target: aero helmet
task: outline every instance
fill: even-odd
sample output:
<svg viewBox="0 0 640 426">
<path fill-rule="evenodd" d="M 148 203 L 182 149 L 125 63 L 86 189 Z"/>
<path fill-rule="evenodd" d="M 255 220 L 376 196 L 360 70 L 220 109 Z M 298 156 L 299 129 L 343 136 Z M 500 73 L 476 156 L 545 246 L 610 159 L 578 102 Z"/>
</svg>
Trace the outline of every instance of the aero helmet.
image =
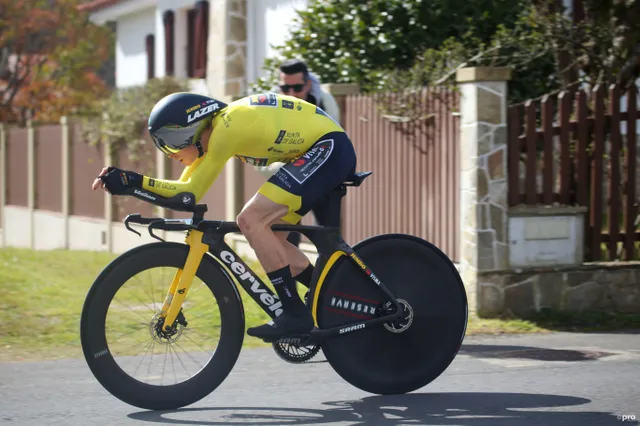
<svg viewBox="0 0 640 426">
<path fill-rule="evenodd" d="M 190 145 L 195 144 L 199 152 L 199 156 L 204 155 L 199 138 L 199 134 L 204 127 L 202 125 L 209 121 L 223 109 L 227 106 L 227 104 L 204 95 L 185 92 L 178 92 L 166 96 L 156 103 L 150 113 L 148 123 L 148 130 L 157 148 L 168 155 L 177 152 Z"/>
</svg>

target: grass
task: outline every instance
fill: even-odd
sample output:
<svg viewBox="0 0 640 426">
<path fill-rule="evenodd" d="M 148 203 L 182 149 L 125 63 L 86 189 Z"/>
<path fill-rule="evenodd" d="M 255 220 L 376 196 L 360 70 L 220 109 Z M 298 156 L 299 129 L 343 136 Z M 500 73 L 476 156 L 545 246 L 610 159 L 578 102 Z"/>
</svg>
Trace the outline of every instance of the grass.
<svg viewBox="0 0 640 426">
<path fill-rule="evenodd" d="M 79 339 L 79 328 L 82 306 L 88 290 L 99 273 L 117 255 L 103 252 L 54 250 L 48 251 L 38 251 L 16 248 L 0 248 L 0 311 L 3 316 L 0 332 L 0 361 L 42 359 L 76 358 L 83 357 Z M 174 270 L 166 269 L 147 271 L 135 277 L 132 287 L 128 282 L 117 294 L 107 316 L 108 338 L 120 337 L 119 344 L 124 349 L 145 330 L 141 325 L 146 312 L 154 308 L 148 293 L 153 293 L 155 302 L 163 301 L 167 283 L 171 281 Z M 193 305 L 190 313 L 199 320 L 198 324 L 209 323 L 211 327 L 198 327 L 197 332 L 208 337 L 217 337 L 219 318 L 214 305 L 206 305 L 201 302 L 212 302 L 211 293 L 205 285 L 194 283 L 188 295 L 185 312 L 189 309 L 188 304 Z M 268 321 L 268 316 L 256 307 L 245 292 L 241 292 L 245 306 L 247 327 Z M 244 346 L 256 346 L 265 345 L 262 341 L 246 336 Z M 137 333 L 126 334 L 136 329 Z"/>
<path fill-rule="evenodd" d="M 3 316 L 0 331 L 0 361 L 13 361 L 43 359 L 82 358 L 79 338 L 79 323 L 84 298 L 97 275 L 117 255 L 101 252 L 55 250 L 49 251 L 38 251 L 14 248 L 5 248 L 0 250 L 0 311 Z M 139 336 L 148 337 L 148 329 L 144 321 L 153 310 L 153 301 L 160 303 L 175 270 L 148 271 L 146 277 L 137 276 L 133 286 L 127 285 L 118 293 L 107 318 L 109 344 L 116 348 L 116 339 L 122 352 L 126 353 Z M 542 333 L 554 330 L 587 331 L 592 330 L 613 330 L 623 328 L 640 328 L 640 315 L 629 315 L 601 313 L 581 315 L 545 312 L 529 319 L 508 318 L 490 319 L 470 317 L 466 335 L 517 333 Z M 189 313 L 191 332 L 211 338 L 217 337 L 219 320 L 216 306 L 204 303 L 213 300 L 207 287 L 194 282 L 188 296 L 184 311 Z M 242 289 L 247 327 L 264 323 L 269 319 L 253 302 Z M 245 346 L 266 346 L 261 340 L 245 336 Z M 259 265 L 252 263 L 255 271 L 265 280 L 265 275 Z"/>
</svg>

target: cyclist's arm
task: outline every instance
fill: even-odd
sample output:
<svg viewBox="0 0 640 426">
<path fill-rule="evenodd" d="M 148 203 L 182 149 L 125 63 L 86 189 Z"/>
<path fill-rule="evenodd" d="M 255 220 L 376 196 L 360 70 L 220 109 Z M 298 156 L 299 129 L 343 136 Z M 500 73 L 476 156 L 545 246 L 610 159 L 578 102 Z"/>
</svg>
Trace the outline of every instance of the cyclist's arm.
<svg viewBox="0 0 640 426">
<path fill-rule="evenodd" d="M 196 202 L 200 201 L 209 188 L 222 171 L 227 161 L 232 155 L 215 146 L 210 148 L 208 153 L 205 157 L 198 160 L 184 170 L 179 180 L 167 180 L 144 176 L 142 187 L 147 190 L 163 197 L 171 197 L 183 192 L 189 192 L 195 195 Z"/>
</svg>

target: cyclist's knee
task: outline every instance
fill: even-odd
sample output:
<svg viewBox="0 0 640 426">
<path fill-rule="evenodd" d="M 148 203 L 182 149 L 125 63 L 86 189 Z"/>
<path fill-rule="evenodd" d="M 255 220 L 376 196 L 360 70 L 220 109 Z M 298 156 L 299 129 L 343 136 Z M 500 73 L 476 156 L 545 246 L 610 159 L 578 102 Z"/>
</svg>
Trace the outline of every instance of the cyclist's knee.
<svg viewBox="0 0 640 426">
<path fill-rule="evenodd" d="M 242 210 L 237 216 L 236 220 L 239 227 L 241 231 L 245 234 L 252 232 L 256 227 L 266 227 L 266 225 L 261 218 L 254 210 L 248 208 Z"/>
<path fill-rule="evenodd" d="M 236 219 L 239 227 L 243 233 L 252 232 L 256 230 L 265 229 L 275 223 L 280 221 L 280 218 L 284 216 L 288 212 L 288 208 L 283 205 L 277 204 L 263 196 L 259 194 L 252 199 L 238 215 Z"/>
</svg>

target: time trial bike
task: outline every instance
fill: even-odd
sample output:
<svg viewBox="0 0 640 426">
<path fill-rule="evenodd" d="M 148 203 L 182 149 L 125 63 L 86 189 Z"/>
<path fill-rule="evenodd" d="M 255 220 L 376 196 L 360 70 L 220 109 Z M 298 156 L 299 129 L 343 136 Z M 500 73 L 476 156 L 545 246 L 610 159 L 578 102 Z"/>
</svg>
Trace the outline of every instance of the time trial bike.
<svg viewBox="0 0 640 426">
<path fill-rule="evenodd" d="M 196 204 L 194 195 L 186 192 L 167 199 L 136 187 L 129 195 L 168 209 L 193 213 L 186 219 L 147 218 L 132 213 L 123 221 L 127 229 L 137 233 L 129 224 L 147 225 L 149 235 L 161 241 L 140 245 L 122 254 L 105 267 L 88 291 L 82 310 L 80 333 L 84 356 L 93 375 L 108 392 L 126 403 L 145 409 L 175 409 L 194 403 L 214 391 L 232 371 L 243 345 L 247 319 L 244 304 L 253 301 L 272 319 L 282 312 L 282 305 L 276 294 L 225 241 L 225 235 L 240 232 L 236 222 L 205 220 L 206 204 Z M 340 225 L 341 202 L 349 186 L 359 186 L 371 172 L 355 173 L 321 202 L 330 226 L 274 225 L 272 230 L 301 232 L 314 244 L 318 254 L 306 303 L 316 324 L 310 334 L 290 336 L 271 343 L 278 354 L 288 362 L 305 362 L 321 350 L 331 366 L 345 381 L 362 390 L 376 394 L 397 394 L 410 392 L 427 385 L 443 373 L 456 356 L 465 334 L 468 316 L 467 297 L 460 275 L 451 260 L 437 247 L 421 238 L 404 234 L 385 234 L 363 240 L 351 247 L 341 238 Z M 186 232 L 184 243 L 164 240 L 157 235 L 157 230 Z M 246 293 L 244 300 L 238 289 L 239 285 Z"/>
</svg>

